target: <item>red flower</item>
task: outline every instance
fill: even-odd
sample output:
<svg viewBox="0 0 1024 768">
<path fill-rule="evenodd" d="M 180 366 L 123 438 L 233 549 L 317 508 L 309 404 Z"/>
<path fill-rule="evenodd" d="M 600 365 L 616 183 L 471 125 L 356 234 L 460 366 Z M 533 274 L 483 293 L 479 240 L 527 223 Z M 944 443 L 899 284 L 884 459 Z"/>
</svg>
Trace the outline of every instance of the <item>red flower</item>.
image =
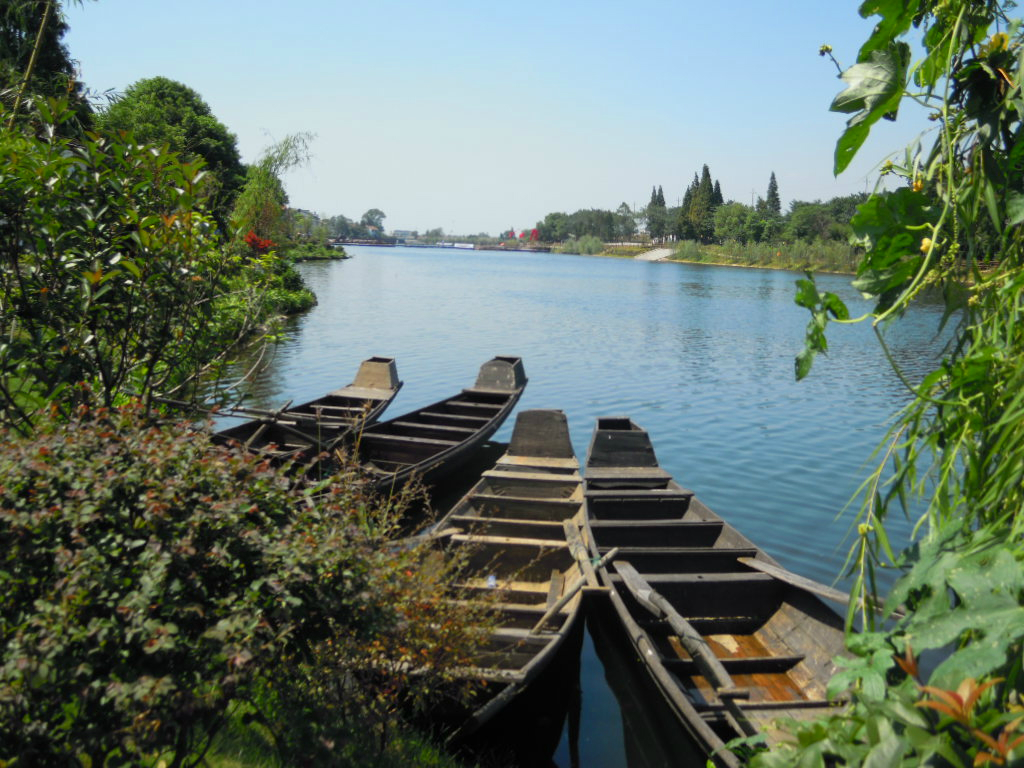
<svg viewBox="0 0 1024 768">
<path fill-rule="evenodd" d="M 277 245 L 269 239 L 265 239 L 258 236 L 254 231 L 250 230 L 248 234 L 244 238 L 244 242 L 257 254 L 261 254 L 265 253 Z"/>
</svg>

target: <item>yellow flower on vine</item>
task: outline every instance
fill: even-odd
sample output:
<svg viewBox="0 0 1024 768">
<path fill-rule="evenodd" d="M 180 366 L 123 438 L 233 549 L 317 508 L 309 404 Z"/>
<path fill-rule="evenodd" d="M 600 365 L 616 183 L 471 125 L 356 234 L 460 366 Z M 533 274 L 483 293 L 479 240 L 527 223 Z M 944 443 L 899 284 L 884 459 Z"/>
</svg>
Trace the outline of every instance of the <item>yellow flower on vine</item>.
<svg viewBox="0 0 1024 768">
<path fill-rule="evenodd" d="M 924 237 L 921 242 L 920 249 L 922 253 L 927 253 L 931 250 L 933 243 L 932 238 Z"/>
<path fill-rule="evenodd" d="M 1005 33 L 1000 32 L 992 35 L 989 41 L 982 45 L 979 51 L 979 58 L 985 58 L 991 55 L 1008 49 L 1009 45 L 1009 36 Z"/>
<path fill-rule="evenodd" d="M 912 188 L 914 192 L 919 192 L 923 190 L 924 184 L 920 178 L 915 178 L 912 184 Z"/>
</svg>

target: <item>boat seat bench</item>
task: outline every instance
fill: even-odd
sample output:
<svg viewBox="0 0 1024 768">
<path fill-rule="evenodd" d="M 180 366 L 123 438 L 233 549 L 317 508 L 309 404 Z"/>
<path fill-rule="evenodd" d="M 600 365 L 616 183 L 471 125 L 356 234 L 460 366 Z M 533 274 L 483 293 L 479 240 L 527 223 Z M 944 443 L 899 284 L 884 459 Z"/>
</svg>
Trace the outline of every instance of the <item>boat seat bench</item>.
<svg viewBox="0 0 1024 768">
<path fill-rule="evenodd" d="M 403 435 L 395 435 L 384 433 L 375 432 L 373 433 L 365 433 L 361 438 L 364 443 L 375 441 L 409 443 L 428 445 L 441 445 L 448 446 L 457 444 L 461 441 L 436 438 L 428 438 Z"/>
<path fill-rule="evenodd" d="M 785 672 L 804 660 L 805 656 L 795 655 L 787 656 L 731 657 L 716 656 L 721 663 L 730 674 L 781 673 Z M 700 669 L 696 662 L 691 659 L 663 658 L 662 663 L 666 668 L 675 673 L 689 676 L 700 675 Z"/>
<path fill-rule="evenodd" d="M 401 421 L 394 421 L 390 423 L 394 426 L 409 429 L 414 429 L 436 431 L 441 431 L 455 433 L 471 434 L 476 431 L 473 427 L 435 424 L 426 424 L 421 422 Z"/>
<path fill-rule="evenodd" d="M 489 417 L 449 413 L 444 412 L 422 411 L 419 414 L 420 417 L 466 423 L 472 422 L 477 424 L 488 421 Z"/>
<path fill-rule="evenodd" d="M 740 572 L 708 573 L 643 574 L 644 578 L 651 586 L 656 588 L 658 584 L 700 584 L 711 583 L 760 585 L 774 585 L 778 583 L 776 579 L 768 575 L 752 571 Z M 615 574 L 610 576 L 612 583 L 622 583 L 622 578 Z"/>
</svg>

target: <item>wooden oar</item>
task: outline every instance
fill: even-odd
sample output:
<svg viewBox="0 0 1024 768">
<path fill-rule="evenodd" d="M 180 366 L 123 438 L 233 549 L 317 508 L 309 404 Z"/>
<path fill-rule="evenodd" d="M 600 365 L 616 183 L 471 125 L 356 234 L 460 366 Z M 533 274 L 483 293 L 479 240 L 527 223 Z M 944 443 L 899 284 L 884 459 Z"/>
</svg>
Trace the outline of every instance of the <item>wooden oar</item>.
<svg viewBox="0 0 1024 768">
<path fill-rule="evenodd" d="M 530 635 L 535 635 L 540 633 L 546 623 L 568 603 L 571 598 L 585 586 L 587 585 L 587 577 L 581 576 L 563 593 L 562 597 L 547 610 L 530 631 Z M 596 569 L 602 568 L 618 554 L 619 548 L 614 548 L 606 553 L 596 565 Z"/>
<path fill-rule="evenodd" d="M 738 561 L 742 564 L 778 579 L 786 583 L 842 605 L 849 605 L 850 598 L 848 594 L 764 561 L 749 557 L 738 557 Z M 904 618 L 905 614 L 897 609 L 890 614 L 896 618 Z M 883 606 L 876 605 L 872 608 L 877 612 L 883 612 Z"/>
<path fill-rule="evenodd" d="M 749 698 L 749 690 L 735 686 L 730 675 L 715 655 L 713 650 L 695 628 L 627 562 L 617 562 L 612 565 L 622 578 L 625 585 L 641 605 L 660 619 L 667 621 L 699 669 L 702 675 L 712 686 L 722 703 L 744 734 L 755 735 L 759 731 L 749 721 L 736 701 L 739 698 Z"/>
<path fill-rule="evenodd" d="M 213 409 L 188 402 L 160 396 L 156 396 L 152 399 L 157 402 L 188 410 L 209 414 L 222 415 L 231 415 L 252 416 L 258 418 L 264 418 L 277 419 L 294 401 L 290 400 L 279 409 L 274 411 L 241 406 L 231 406 L 219 409 Z"/>
<path fill-rule="evenodd" d="M 581 537 L 579 528 L 573 519 L 564 519 L 563 526 L 570 552 L 579 564 L 587 581 L 587 585 L 591 587 L 598 587 L 599 583 L 588 550 Z"/>
</svg>

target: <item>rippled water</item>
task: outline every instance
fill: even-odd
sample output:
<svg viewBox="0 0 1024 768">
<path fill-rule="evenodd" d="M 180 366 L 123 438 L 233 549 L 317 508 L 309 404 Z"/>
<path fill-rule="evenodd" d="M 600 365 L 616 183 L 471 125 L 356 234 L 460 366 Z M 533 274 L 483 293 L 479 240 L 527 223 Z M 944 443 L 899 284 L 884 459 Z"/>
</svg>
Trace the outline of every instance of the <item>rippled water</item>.
<svg viewBox="0 0 1024 768">
<path fill-rule="evenodd" d="M 530 382 L 518 408 L 561 408 L 567 413 L 576 450 L 582 462 L 596 416 L 628 415 L 650 432 L 662 466 L 741 531 L 794 571 L 830 584 L 841 568 L 850 516 L 835 519 L 858 486 L 892 413 L 907 400 L 907 392 L 891 370 L 869 326 L 832 327 L 829 356 L 818 361 L 808 381 L 794 382 L 793 357 L 800 349 L 808 315 L 792 303 L 796 273 L 550 254 L 462 252 L 456 250 L 353 247 L 351 261 L 302 264 L 302 274 L 319 298 L 319 305 L 298 321 L 255 387 L 255 402 L 264 405 L 311 399 L 350 381 L 361 360 L 372 355 L 394 356 L 405 385 L 384 419 L 445 397 L 472 383 L 480 364 L 496 354 L 522 355 Z M 589 638 L 584 644 L 581 765 L 614 766 L 627 764 L 621 729 Z M 940 308 L 921 306 L 887 335 L 891 351 L 912 379 L 933 366 L 940 347 L 935 338 Z M 820 287 L 840 293 L 856 316 L 867 308 L 842 276 L 818 276 Z M 570 764 L 564 742 L 555 759 L 560 766 Z M 495 437 L 507 441 L 514 418 Z"/>
</svg>

